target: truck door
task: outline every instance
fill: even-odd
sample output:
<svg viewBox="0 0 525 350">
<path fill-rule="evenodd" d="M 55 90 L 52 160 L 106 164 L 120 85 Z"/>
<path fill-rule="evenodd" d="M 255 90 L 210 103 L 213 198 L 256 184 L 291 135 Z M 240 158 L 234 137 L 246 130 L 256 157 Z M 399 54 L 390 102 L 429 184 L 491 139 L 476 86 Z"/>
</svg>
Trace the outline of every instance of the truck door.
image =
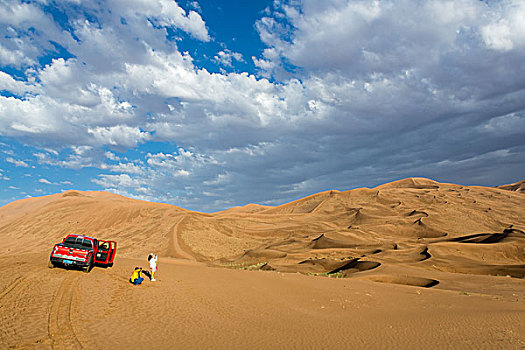
<svg viewBox="0 0 525 350">
<path fill-rule="evenodd" d="M 117 243 L 114 241 L 106 241 L 98 240 L 99 245 L 95 257 L 95 262 L 99 264 L 106 265 L 112 264 L 115 256 Z"/>
</svg>

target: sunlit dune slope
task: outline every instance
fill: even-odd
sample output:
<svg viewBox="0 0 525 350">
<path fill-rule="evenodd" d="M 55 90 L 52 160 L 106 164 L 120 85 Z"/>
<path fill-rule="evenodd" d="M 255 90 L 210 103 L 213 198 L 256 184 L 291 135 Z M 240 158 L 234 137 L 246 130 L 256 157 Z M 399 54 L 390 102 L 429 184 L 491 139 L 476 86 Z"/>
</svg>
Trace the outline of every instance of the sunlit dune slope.
<svg viewBox="0 0 525 350">
<path fill-rule="evenodd" d="M 24 199 L 7 205 L 0 209 L 0 235 L 4 243 L 0 249 L 1 253 L 34 252 L 51 249 L 53 244 L 59 241 L 69 233 L 79 233 L 105 239 L 117 239 L 120 254 L 132 254 L 150 248 L 168 250 L 168 246 L 171 242 L 170 230 L 186 210 L 171 205 L 147 202 L 135 200 L 111 193 L 91 191 L 87 192 L 77 191 L 67 191 L 63 193 L 48 196 Z"/>
<path fill-rule="evenodd" d="M 525 276 L 525 198 L 523 193 L 494 188 L 445 184 L 422 178 L 410 178 L 383 185 L 373 189 L 364 188 L 341 192 L 327 191 L 276 207 L 268 207 L 252 204 L 211 214 L 192 212 L 170 205 L 138 201 L 108 193 L 71 191 L 50 196 L 22 200 L 0 208 L 0 235 L 5 243 L 0 249 L 2 254 L 44 251 L 70 231 L 118 241 L 121 256 L 143 256 L 152 250 L 166 256 L 187 258 L 222 266 L 256 268 L 289 272 L 336 274 L 342 277 L 356 277 L 411 285 L 432 286 L 439 282 L 429 277 L 425 271 L 457 272 L 462 274 Z"/>
</svg>

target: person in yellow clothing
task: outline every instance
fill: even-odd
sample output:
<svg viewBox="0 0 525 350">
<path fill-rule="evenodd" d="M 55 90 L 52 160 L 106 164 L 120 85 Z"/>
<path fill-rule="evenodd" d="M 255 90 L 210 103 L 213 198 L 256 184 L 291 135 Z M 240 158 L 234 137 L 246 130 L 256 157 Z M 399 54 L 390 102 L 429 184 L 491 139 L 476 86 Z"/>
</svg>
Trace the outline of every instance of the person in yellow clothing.
<svg viewBox="0 0 525 350">
<path fill-rule="evenodd" d="M 140 267 L 135 267 L 135 268 L 131 276 L 129 282 L 135 285 L 139 285 L 143 282 L 144 278 L 141 277 L 142 268 Z"/>
</svg>

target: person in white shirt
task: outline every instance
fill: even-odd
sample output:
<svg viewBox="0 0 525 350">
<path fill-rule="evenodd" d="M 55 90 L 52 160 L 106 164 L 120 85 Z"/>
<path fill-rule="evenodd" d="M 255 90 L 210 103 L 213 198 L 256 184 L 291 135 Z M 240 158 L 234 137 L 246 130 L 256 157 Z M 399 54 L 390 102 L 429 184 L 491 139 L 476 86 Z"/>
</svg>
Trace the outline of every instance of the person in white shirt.
<svg viewBox="0 0 525 350">
<path fill-rule="evenodd" d="M 157 263 L 158 257 L 156 254 L 152 253 L 150 253 L 148 257 L 148 259 L 151 271 L 151 281 L 156 281 L 155 277 L 154 275 L 157 269 Z"/>
</svg>

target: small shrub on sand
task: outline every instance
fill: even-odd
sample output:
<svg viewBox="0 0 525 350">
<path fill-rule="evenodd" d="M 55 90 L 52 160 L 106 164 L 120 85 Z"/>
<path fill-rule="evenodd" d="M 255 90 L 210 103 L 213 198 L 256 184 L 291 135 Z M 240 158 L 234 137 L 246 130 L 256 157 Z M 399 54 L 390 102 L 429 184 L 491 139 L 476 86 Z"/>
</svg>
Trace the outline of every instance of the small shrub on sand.
<svg viewBox="0 0 525 350">
<path fill-rule="evenodd" d="M 257 270 L 259 269 L 266 264 L 268 263 L 266 262 L 259 262 L 261 263 L 251 264 L 253 265 L 238 264 L 232 263 L 224 265 L 223 266 L 232 268 L 236 269 L 249 270 Z"/>
<path fill-rule="evenodd" d="M 344 274 L 340 272 L 332 273 L 324 272 L 326 273 L 307 273 L 308 275 L 317 276 L 321 276 L 331 278 L 344 278 Z"/>
</svg>

